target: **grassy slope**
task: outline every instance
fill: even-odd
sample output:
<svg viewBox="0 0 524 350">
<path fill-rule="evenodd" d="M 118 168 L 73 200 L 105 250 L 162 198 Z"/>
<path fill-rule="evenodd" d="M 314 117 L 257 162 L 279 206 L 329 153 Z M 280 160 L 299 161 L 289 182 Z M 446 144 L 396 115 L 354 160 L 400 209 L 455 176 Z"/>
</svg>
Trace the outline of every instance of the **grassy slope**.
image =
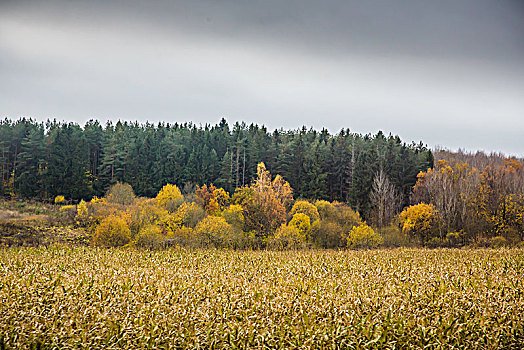
<svg viewBox="0 0 524 350">
<path fill-rule="evenodd" d="M 2 201 L 0 203 L 0 246 L 28 246 L 47 245 L 53 243 L 62 243 L 87 244 L 88 240 L 86 233 L 83 229 L 73 227 L 71 218 L 65 218 L 71 214 L 64 212 L 60 212 L 60 207 L 37 202 L 17 201 Z"/>
<path fill-rule="evenodd" d="M 0 250 L 0 332 L 7 347 L 25 347 L 31 344 L 92 348 L 197 347 L 268 347 L 303 348 L 307 347 L 382 348 L 466 347 L 473 348 L 524 348 L 524 250 L 441 250 L 407 249 L 364 251 L 235 252 L 215 250 L 189 251 L 175 249 L 155 252 L 122 249 L 110 250 L 86 247 L 52 247 L 48 248 L 12 248 Z"/>
</svg>

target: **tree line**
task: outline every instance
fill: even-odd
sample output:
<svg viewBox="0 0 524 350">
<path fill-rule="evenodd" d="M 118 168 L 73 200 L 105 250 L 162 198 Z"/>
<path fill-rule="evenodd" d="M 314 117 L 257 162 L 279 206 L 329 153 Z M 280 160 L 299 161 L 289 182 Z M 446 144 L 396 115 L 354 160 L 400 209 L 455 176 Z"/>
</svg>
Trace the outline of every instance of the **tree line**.
<svg viewBox="0 0 524 350">
<path fill-rule="evenodd" d="M 175 184 L 185 193 L 194 192 L 197 185 L 214 184 L 231 194 L 256 178 L 257 164 L 262 161 L 271 172 L 280 174 L 293 188 L 294 197 L 321 200 L 346 202 L 365 218 L 383 223 L 388 221 L 410 202 L 411 193 L 419 172 L 433 167 L 433 153 L 421 143 L 405 143 L 398 137 L 381 133 L 364 135 L 345 129 L 336 134 L 331 134 L 325 129 L 318 131 L 304 127 L 297 130 L 269 130 L 265 127 L 254 124 L 236 123 L 231 126 L 223 119 L 217 124 L 200 126 L 192 123 L 151 123 L 109 122 L 105 125 L 93 119 L 83 126 L 73 123 L 50 121 L 44 123 L 22 118 L 14 121 L 6 119 L 0 122 L 0 196 L 49 200 L 61 195 L 74 202 L 103 196 L 111 185 L 121 182 L 130 184 L 138 196 L 154 197 L 165 184 Z"/>
<path fill-rule="evenodd" d="M 447 240 L 460 244 L 472 243 L 494 245 L 491 243 L 515 245 L 524 240 L 524 168 L 522 160 L 515 157 L 509 158 L 501 154 L 486 155 L 483 151 L 472 154 L 462 152 L 454 153 L 446 151 L 438 151 L 435 155 L 435 167 L 420 173 L 412 195 L 412 203 L 417 204 L 407 209 L 401 217 L 401 222 L 405 231 L 416 231 L 422 240 L 427 243 L 432 240 L 437 245 Z"/>
</svg>

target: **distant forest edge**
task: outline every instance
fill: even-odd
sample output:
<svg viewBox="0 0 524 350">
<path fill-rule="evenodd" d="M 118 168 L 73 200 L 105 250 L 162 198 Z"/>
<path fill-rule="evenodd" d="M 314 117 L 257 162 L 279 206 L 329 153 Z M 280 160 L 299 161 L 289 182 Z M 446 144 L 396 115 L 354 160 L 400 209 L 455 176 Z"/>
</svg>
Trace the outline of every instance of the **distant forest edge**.
<svg viewBox="0 0 524 350">
<path fill-rule="evenodd" d="M 218 125 L 173 124 L 161 123 L 157 125 L 121 122 L 103 126 L 97 121 L 90 121 L 83 127 L 73 123 L 46 122 L 41 124 L 27 118 L 13 121 L 0 121 L 1 197 L 50 201 L 59 197 L 75 203 L 94 198 L 87 208 L 84 201 L 77 212 L 111 212 L 112 198 L 108 193 L 129 183 L 137 196 L 157 199 L 118 209 L 132 218 L 136 210 L 166 210 L 178 213 L 191 207 L 194 212 L 204 211 L 210 215 L 209 224 L 215 224 L 216 216 L 229 217 L 233 208 L 242 214 L 242 224 L 227 222 L 241 232 L 253 232 L 259 243 L 279 232 L 286 232 L 286 223 L 303 231 L 304 241 L 323 247 L 340 247 L 356 228 L 364 220 L 374 227 L 387 241 L 402 240 L 401 234 L 427 245 L 461 246 L 465 244 L 514 245 L 524 241 L 524 168 L 522 159 L 496 154 L 432 151 L 421 143 L 405 143 L 397 136 L 386 136 L 382 133 L 362 135 L 345 129 L 336 134 L 310 129 L 268 131 L 264 126 L 235 123 L 231 128 L 223 118 Z M 178 192 L 176 197 L 189 203 L 166 209 L 158 198 L 168 190 Z M 163 223 L 163 235 L 174 234 L 185 227 L 194 228 L 203 216 L 174 229 Z M 131 222 L 133 237 L 142 231 L 141 226 Z M 95 222 L 85 226 L 98 228 L 103 217 L 94 216 Z M 306 221 L 312 225 L 307 230 L 300 224 Z M 364 237 L 370 227 L 361 226 Z M 207 202 L 222 203 L 217 208 Z M 303 212 L 312 217 L 304 218 Z"/>
<path fill-rule="evenodd" d="M 406 144 L 397 136 L 386 136 L 381 132 L 375 135 L 361 135 L 345 129 L 333 136 L 326 130 L 318 131 L 304 127 L 298 130 L 277 130 L 270 132 L 266 127 L 253 124 L 236 123 L 231 128 L 223 118 L 218 125 L 197 126 L 191 123 L 160 123 L 156 125 L 122 122 L 101 124 L 97 121 L 88 121 L 83 128 L 77 124 L 51 121 L 42 124 L 26 118 L 14 121 L 4 119 L 0 125 L 1 196 L 49 200 L 60 194 L 73 201 L 103 196 L 110 185 L 119 182 L 129 183 L 138 196 L 154 197 L 165 184 L 175 184 L 188 193 L 197 186 L 212 183 L 232 194 L 238 188 L 249 184 L 256 175 L 257 163 L 263 162 L 271 173 L 280 175 L 291 184 L 295 198 L 319 199 L 346 202 L 365 216 L 370 208 L 370 194 L 375 176 L 382 172 L 396 189 L 403 205 L 407 205 L 418 173 L 434 166 L 432 152 L 421 143 Z"/>
</svg>

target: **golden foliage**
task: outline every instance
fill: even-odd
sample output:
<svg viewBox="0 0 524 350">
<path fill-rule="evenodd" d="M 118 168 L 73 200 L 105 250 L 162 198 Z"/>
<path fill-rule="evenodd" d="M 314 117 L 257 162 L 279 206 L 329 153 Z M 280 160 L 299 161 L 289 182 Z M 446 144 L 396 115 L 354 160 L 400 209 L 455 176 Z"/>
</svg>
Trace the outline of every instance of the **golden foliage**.
<svg viewBox="0 0 524 350">
<path fill-rule="evenodd" d="M 65 201 L 65 197 L 62 195 L 57 195 L 54 200 L 54 203 L 57 204 L 63 204 Z"/>
<path fill-rule="evenodd" d="M 159 192 L 155 198 L 159 205 L 171 212 L 174 212 L 183 200 L 183 196 L 180 190 L 176 185 L 172 184 L 165 184 Z"/>
<path fill-rule="evenodd" d="M 311 241 L 319 248 L 341 248 L 346 247 L 347 243 L 346 240 L 347 234 L 341 226 L 337 223 L 332 221 L 324 220 L 320 220 L 315 222 L 311 226 L 311 232 L 310 230 Z"/>
<path fill-rule="evenodd" d="M 233 204 L 234 205 L 231 205 L 223 211 L 221 216 L 231 225 L 236 228 L 241 229 L 244 227 L 245 222 L 243 213 L 244 211 L 241 205 L 237 205 Z"/>
<path fill-rule="evenodd" d="M 268 247 L 274 249 L 295 249 L 304 248 L 306 241 L 304 235 L 302 235 L 297 227 L 291 225 L 287 225 L 283 224 L 278 229 L 273 236 L 268 241 Z"/>
<path fill-rule="evenodd" d="M 245 187 L 237 189 L 234 196 L 234 200 L 236 204 L 240 204 L 244 210 L 245 225 L 247 230 L 252 231 L 256 231 L 260 237 L 266 238 L 286 220 L 286 211 L 284 201 L 292 199 L 289 184 L 279 177 L 276 182 L 272 182 L 270 174 L 266 169 L 264 163 L 259 163 L 257 167 L 257 177 L 250 187 Z"/>
<path fill-rule="evenodd" d="M 189 202 L 185 202 L 180 205 L 175 214 L 176 220 L 185 226 L 193 228 L 205 217 L 205 211 L 197 203 L 193 202 L 187 203 Z"/>
<path fill-rule="evenodd" d="M 351 248 L 375 248 L 383 243 L 383 239 L 381 235 L 374 231 L 371 227 L 364 223 L 358 226 L 354 226 L 349 233 L 347 239 L 347 246 Z"/>
<path fill-rule="evenodd" d="M 81 200 L 77 206 L 76 209 L 77 212 L 75 218 L 77 225 L 85 225 L 88 221 L 89 217 L 89 213 L 87 203 L 83 200 Z"/>
<path fill-rule="evenodd" d="M 112 247 L 122 246 L 127 244 L 131 239 L 131 232 L 126 221 L 122 217 L 114 215 L 112 215 L 102 220 L 100 224 L 96 227 L 95 232 L 93 239 L 96 245 Z"/>
<path fill-rule="evenodd" d="M 204 208 L 208 214 L 215 215 L 219 214 L 223 209 L 229 205 L 231 199 L 228 193 L 222 188 L 217 188 L 212 184 L 208 185 L 204 185 L 198 188 L 197 186 L 196 195 L 201 201 Z"/>
<path fill-rule="evenodd" d="M 208 239 L 211 244 L 220 245 L 224 241 L 229 239 L 233 234 L 233 228 L 224 218 L 215 216 L 209 216 L 199 222 L 195 228 L 195 233 L 199 235 L 203 236 L 203 238 Z"/>
<path fill-rule="evenodd" d="M 131 206 L 129 206 L 126 212 L 130 218 L 130 227 L 133 234 L 137 234 L 142 228 L 153 225 L 159 227 L 167 234 L 172 232 L 181 225 L 181 223 L 177 216 L 170 213 L 168 211 L 165 207 L 160 206 L 158 201 L 155 199 L 146 199 L 140 198 Z"/>
<path fill-rule="evenodd" d="M 303 213 L 296 213 L 288 224 L 288 226 L 291 226 L 296 228 L 301 236 L 302 236 L 304 240 L 307 240 L 309 231 L 311 228 L 311 224 L 309 216 Z"/>
<path fill-rule="evenodd" d="M 317 200 L 315 203 L 315 207 L 316 207 L 320 217 L 323 220 L 328 220 L 332 221 L 337 219 L 337 214 L 335 206 L 331 203 L 325 200 Z"/>
<path fill-rule="evenodd" d="M 423 242 L 427 242 L 431 238 L 435 237 L 438 221 L 438 213 L 434 206 L 431 204 L 420 203 L 409 207 L 403 210 L 399 216 L 400 224 L 403 232 L 409 235 L 419 237 Z"/>
<path fill-rule="evenodd" d="M 133 240 L 133 245 L 140 247 L 149 248 L 157 248 L 161 247 L 164 242 L 166 238 L 161 227 L 157 225 L 151 224 L 143 227 L 140 230 Z"/>
<path fill-rule="evenodd" d="M 317 220 L 319 220 L 320 216 L 316 206 L 307 201 L 303 200 L 300 200 L 295 202 L 290 212 L 290 215 L 293 216 L 298 213 L 302 213 L 308 216 L 309 217 L 311 222 L 313 222 Z"/>
</svg>

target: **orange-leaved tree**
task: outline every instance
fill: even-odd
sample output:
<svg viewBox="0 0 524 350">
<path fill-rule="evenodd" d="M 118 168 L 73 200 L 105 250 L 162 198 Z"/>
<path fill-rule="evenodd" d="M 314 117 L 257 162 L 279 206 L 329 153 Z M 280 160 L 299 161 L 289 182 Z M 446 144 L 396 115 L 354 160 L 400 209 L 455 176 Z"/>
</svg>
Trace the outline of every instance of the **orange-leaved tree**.
<svg viewBox="0 0 524 350">
<path fill-rule="evenodd" d="M 242 206 L 245 220 L 245 226 L 248 231 L 256 231 L 261 238 L 266 238 L 282 224 L 286 222 L 286 215 L 285 202 L 292 200 L 292 190 L 288 183 L 281 177 L 277 175 L 272 182 L 271 176 L 264 163 L 260 162 L 257 167 L 257 177 L 249 187 L 243 187 L 236 190 L 234 197 L 234 202 Z"/>
</svg>

